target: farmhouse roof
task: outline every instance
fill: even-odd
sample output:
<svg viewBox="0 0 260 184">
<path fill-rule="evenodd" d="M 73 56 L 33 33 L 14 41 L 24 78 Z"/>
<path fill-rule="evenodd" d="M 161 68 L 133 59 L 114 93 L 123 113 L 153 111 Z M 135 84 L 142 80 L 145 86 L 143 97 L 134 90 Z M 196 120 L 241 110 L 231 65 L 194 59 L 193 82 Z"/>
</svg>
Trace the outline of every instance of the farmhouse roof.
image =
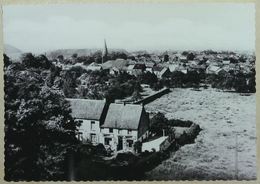
<svg viewBox="0 0 260 184">
<path fill-rule="evenodd" d="M 223 60 L 222 63 L 225 64 L 230 64 L 230 60 Z"/>
<path fill-rule="evenodd" d="M 162 77 L 166 74 L 168 73 L 166 72 L 170 72 L 170 71 L 168 67 L 164 67 L 162 71 L 160 73 L 160 77 Z"/>
<path fill-rule="evenodd" d="M 188 59 L 187 58 L 186 56 L 181 56 L 183 55 L 179 56 L 179 59 L 184 60 Z"/>
<path fill-rule="evenodd" d="M 87 66 L 101 66 L 101 65 L 95 62 L 92 62 L 92 63 Z"/>
<path fill-rule="evenodd" d="M 128 129 L 137 130 L 139 126 L 141 116 L 143 108 L 141 105 L 131 104 L 119 104 L 114 103 L 110 104 L 104 124 L 103 123 L 102 127 L 107 128 Z"/>
<path fill-rule="evenodd" d="M 220 68 L 220 67 L 214 65 L 210 65 L 209 67 L 208 65 L 208 70 L 215 72 L 216 72 L 221 69 Z"/>
<path fill-rule="evenodd" d="M 124 59 L 118 59 L 114 60 L 110 60 L 106 62 L 103 64 L 102 65 L 103 69 L 109 69 L 115 67 L 119 69 L 123 69 L 124 67 L 128 65 L 129 61 Z"/>
<path fill-rule="evenodd" d="M 105 105 L 106 102 L 103 100 L 99 100 L 81 99 L 76 99 L 68 98 L 66 99 L 70 102 L 72 113 L 71 113 L 73 118 L 80 119 L 99 120 L 100 120 L 102 112 L 103 112 Z"/>
<path fill-rule="evenodd" d="M 156 65 L 154 64 L 156 63 L 150 62 L 146 62 L 145 65 L 146 67 L 151 68 Z"/>
<path fill-rule="evenodd" d="M 138 64 L 135 64 L 133 69 L 143 69 L 141 70 L 145 69 L 145 64 L 141 64 L 137 63 Z"/>
<path fill-rule="evenodd" d="M 165 67 L 159 66 L 154 66 L 153 69 L 155 71 L 161 72 L 164 68 Z"/>
<path fill-rule="evenodd" d="M 176 69 L 180 66 L 176 64 L 173 64 L 169 65 L 169 70 L 172 72 L 176 70 Z"/>
<path fill-rule="evenodd" d="M 94 62 L 93 62 L 86 67 L 83 67 L 90 70 L 95 69 L 100 69 L 103 67 L 101 65 Z M 85 65 L 80 65 L 83 66 Z"/>
<path fill-rule="evenodd" d="M 136 65 L 132 64 L 128 66 L 127 69 L 128 70 L 133 70 L 135 66 Z"/>
</svg>

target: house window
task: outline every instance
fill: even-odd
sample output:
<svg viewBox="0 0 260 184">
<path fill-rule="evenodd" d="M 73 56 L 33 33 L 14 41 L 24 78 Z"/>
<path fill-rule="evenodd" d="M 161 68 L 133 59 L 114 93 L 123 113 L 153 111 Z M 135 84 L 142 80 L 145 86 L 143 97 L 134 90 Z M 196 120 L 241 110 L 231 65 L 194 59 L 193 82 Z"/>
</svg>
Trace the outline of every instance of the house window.
<svg viewBox="0 0 260 184">
<path fill-rule="evenodd" d="M 128 146 L 129 147 L 133 147 L 133 140 L 127 140 Z"/>
<path fill-rule="evenodd" d="M 109 133 L 113 133 L 113 128 L 109 128 Z"/>
<path fill-rule="evenodd" d="M 132 130 L 128 129 L 128 134 L 131 134 L 132 132 Z"/>
<path fill-rule="evenodd" d="M 121 134 L 122 132 L 122 130 L 118 130 L 118 134 Z"/>
<path fill-rule="evenodd" d="M 91 130 L 95 130 L 95 121 L 91 121 Z"/>
<path fill-rule="evenodd" d="M 91 140 L 92 144 L 93 142 L 97 142 L 96 138 L 96 134 L 91 134 Z"/>
<path fill-rule="evenodd" d="M 77 134 L 78 138 L 79 141 L 83 141 L 83 136 L 82 132 L 78 132 Z"/>
<path fill-rule="evenodd" d="M 77 121 L 81 126 L 83 122 L 83 120 L 77 120 Z"/>
<path fill-rule="evenodd" d="M 110 145 L 110 140 L 111 142 L 112 138 L 104 138 L 104 141 L 105 145 Z"/>
</svg>

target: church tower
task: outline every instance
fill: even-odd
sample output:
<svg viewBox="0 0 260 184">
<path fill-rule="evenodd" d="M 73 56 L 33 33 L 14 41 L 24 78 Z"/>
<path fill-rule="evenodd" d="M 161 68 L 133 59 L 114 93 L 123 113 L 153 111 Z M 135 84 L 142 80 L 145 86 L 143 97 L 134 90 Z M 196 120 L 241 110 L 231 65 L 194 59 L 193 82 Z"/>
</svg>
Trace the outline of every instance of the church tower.
<svg viewBox="0 0 260 184">
<path fill-rule="evenodd" d="M 107 61 L 108 53 L 107 45 L 106 44 L 106 40 L 104 40 L 104 48 L 102 54 L 102 64 Z"/>
</svg>

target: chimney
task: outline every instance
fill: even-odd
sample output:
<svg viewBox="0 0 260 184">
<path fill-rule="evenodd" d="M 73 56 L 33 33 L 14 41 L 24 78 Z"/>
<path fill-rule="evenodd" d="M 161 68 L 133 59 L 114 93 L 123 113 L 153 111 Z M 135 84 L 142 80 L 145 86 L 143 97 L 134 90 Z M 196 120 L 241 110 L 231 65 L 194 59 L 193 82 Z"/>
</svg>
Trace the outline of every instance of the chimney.
<svg viewBox="0 0 260 184">
<path fill-rule="evenodd" d="M 144 109 L 144 103 L 141 103 L 141 104 Z"/>
</svg>

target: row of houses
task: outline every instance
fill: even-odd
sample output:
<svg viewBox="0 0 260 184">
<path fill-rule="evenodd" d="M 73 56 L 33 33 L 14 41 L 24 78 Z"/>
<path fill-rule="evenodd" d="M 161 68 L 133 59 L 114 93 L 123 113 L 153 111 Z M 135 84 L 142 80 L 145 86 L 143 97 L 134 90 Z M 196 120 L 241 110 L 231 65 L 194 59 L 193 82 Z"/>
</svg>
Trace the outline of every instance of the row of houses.
<svg viewBox="0 0 260 184">
<path fill-rule="evenodd" d="M 83 142 L 90 142 L 93 144 L 103 144 L 106 149 L 110 149 L 113 151 L 134 151 L 134 143 L 137 141 L 142 141 L 148 137 L 149 121 L 149 114 L 145 110 L 143 105 L 131 104 L 121 104 L 113 103 L 109 104 L 104 100 L 77 99 L 66 99 L 70 102 L 72 113 L 72 117 L 77 121 L 81 123 L 78 134 L 78 138 Z"/>
<path fill-rule="evenodd" d="M 206 61 L 202 61 L 198 59 L 190 60 L 180 61 L 160 63 L 158 64 L 154 62 L 150 61 L 138 62 L 133 60 L 127 59 L 128 60 L 123 59 L 109 60 L 102 64 L 99 64 L 94 62 L 87 66 L 80 63 L 70 66 L 64 66 L 63 69 L 65 70 L 71 67 L 76 66 L 80 66 L 86 70 L 97 71 L 102 71 L 100 70 L 106 71 L 112 75 L 117 75 L 121 72 L 126 72 L 131 75 L 137 76 L 143 73 L 149 72 L 155 74 L 158 78 L 162 78 L 167 77 L 172 73 L 170 72 L 178 71 L 186 74 L 190 71 L 196 71 L 198 72 L 205 71 L 206 74 L 213 74 L 226 73 L 232 70 L 233 71 L 238 72 L 242 71 L 244 73 L 250 73 L 253 67 L 254 69 L 254 64 L 249 62 L 243 63 L 233 63 L 229 60 L 221 60 L 209 59 Z"/>
<path fill-rule="evenodd" d="M 156 65 L 155 63 L 151 62 L 138 62 L 131 60 L 118 59 L 114 60 L 110 60 L 106 62 L 103 64 L 91 63 L 87 68 L 87 70 L 95 71 L 100 70 L 106 71 L 110 73 L 112 75 L 118 75 L 119 73 L 124 71 L 125 72 L 131 75 L 137 76 L 143 73 L 149 72 L 153 73 L 159 78 L 161 78 L 165 76 L 170 73 L 170 71 L 169 67 L 167 67 L 160 65 Z"/>
</svg>

